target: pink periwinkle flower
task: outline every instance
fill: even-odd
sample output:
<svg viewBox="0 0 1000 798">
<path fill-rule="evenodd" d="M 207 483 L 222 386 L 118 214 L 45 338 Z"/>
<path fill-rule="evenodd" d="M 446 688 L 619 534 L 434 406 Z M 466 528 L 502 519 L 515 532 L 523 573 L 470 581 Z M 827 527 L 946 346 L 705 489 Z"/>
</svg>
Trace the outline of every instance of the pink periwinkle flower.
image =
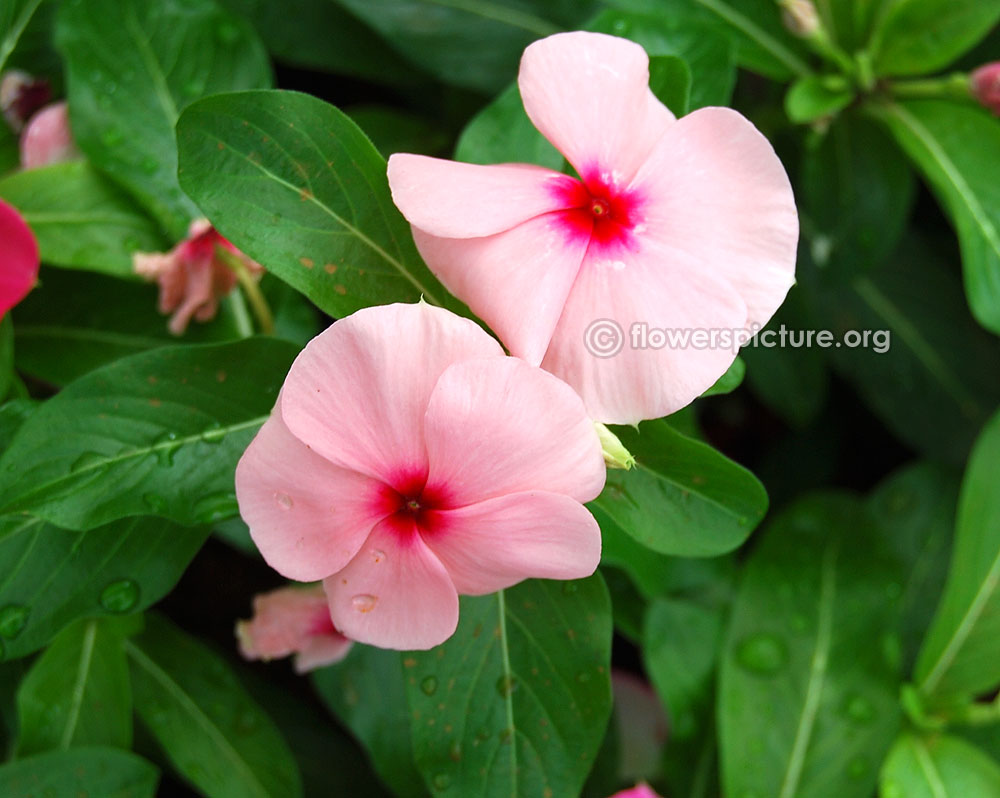
<svg viewBox="0 0 1000 798">
<path fill-rule="evenodd" d="M 604 485 L 605 471 L 599 439 L 579 397 L 567 384 L 519 359 L 505 357 L 499 344 L 477 325 L 442 309 L 423 304 L 372 307 L 340 320 L 310 342 L 291 367 L 274 412 L 247 449 L 236 470 L 236 491 L 242 516 L 266 561 L 286 578 L 302 581 L 323 580 L 334 626 L 351 639 L 386 648 L 427 650 L 453 634 L 459 615 L 458 594 L 486 595 L 530 577 L 569 579 L 589 576 L 600 562 L 600 528 L 583 503 L 596 497 Z"/>
<path fill-rule="evenodd" d="M 38 244 L 29 226 L 17 210 L 0 199 L 0 318 L 26 296 L 36 282 L 40 264 L 40 258 Z"/>
<path fill-rule="evenodd" d="M 20 133 L 28 119 L 49 101 L 51 92 L 48 81 L 35 78 L 20 70 L 11 70 L 4 73 L 0 81 L 0 111 L 10 128 L 16 133 Z"/>
<path fill-rule="evenodd" d="M 639 783 L 634 787 L 618 792 L 609 798 L 660 798 L 660 796 L 651 789 L 647 783 Z"/>
<path fill-rule="evenodd" d="M 57 102 L 45 107 L 33 115 L 21 134 L 20 141 L 20 161 L 22 169 L 30 169 L 75 159 L 81 155 L 73 140 L 66 102 Z"/>
<path fill-rule="evenodd" d="M 325 593 L 321 585 L 286 587 L 253 597 L 253 619 L 238 622 L 236 628 L 241 654 L 249 660 L 268 660 L 295 655 L 294 665 L 296 672 L 301 673 L 343 660 L 353 643 L 337 631 L 332 621 Z"/>
<path fill-rule="evenodd" d="M 581 179 L 527 164 L 473 165 L 408 154 L 393 154 L 387 168 L 394 201 L 412 226 L 417 247 L 435 274 L 498 334 L 511 353 L 558 375 L 579 392 L 595 421 L 629 424 L 678 410 L 711 386 L 736 358 L 732 346 L 634 348 L 631 327 L 742 330 L 766 323 L 793 284 L 798 222 L 788 177 L 768 141 L 740 113 L 724 108 L 706 108 L 676 120 L 648 89 L 648 57 L 639 45 L 604 34 L 577 32 L 554 35 L 528 46 L 520 63 L 519 88 L 526 112 L 538 130 L 564 154 Z M 620 351 L 602 340 L 596 357 L 586 338 L 609 320 L 620 330 Z"/>
<path fill-rule="evenodd" d="M 216 231 L 208 221 L 203 219 L 192 222 L 187 237 L 167 253 L 134 253 L 133 268 L 136 273 L 159 284 L 159 309 L 161 313 L 173 313 L 167 327 L 175 335 L 183 335 L 192 317 L 203 322 L 212 319 L 217 312 L 219 299 L 230 293 L 237 283 L 236 273 L 218 256 L 217 247 L 221 247 L 234 255 L 251 274 L 258 277 L 264 268 L 246 256 Z"/>
<path fill-rule="evenodd" d="M 1000 117 L 1000 61 L 995 61 L 987 64 L 973 71 L 970 77 L 973 94 L 980 104 L 990 110 L 996 115 Z"/>
</svg>

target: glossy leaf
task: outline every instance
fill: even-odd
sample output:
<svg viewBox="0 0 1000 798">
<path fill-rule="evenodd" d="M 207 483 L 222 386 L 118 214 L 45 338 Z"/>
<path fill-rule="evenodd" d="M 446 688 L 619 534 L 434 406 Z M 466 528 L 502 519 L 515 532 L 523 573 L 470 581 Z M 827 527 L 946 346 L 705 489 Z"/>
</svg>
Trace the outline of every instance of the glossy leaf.
<svg viewBox="0 0 1000 798">
<path fill-rule="evenodd" d="M 753 475 L 706 444 L 686 437 L 660 420 L 641 423 L 638 429 L 615 427 L 614 431 L 637 460 L 637 467 L 631 471 L 609 471 L 606 488 L 593 503 L 640 543 L 660 553 L 691 557 L 717 556 L 740 546 L 764 516 L 768 503 L 766 491 Z"/>
<path fill-rule="evenodd" d="M 366 105 L 348 107 L 346 112 L 362 130 L 386 160 L 392 153 L 405 152 L 438 156 L 446 154 L 446 149 L 451 145 L 451 137 L 441 126 L 433 123 L 429 118 L 401 111 L 390 106 Z"/>
<path fill-rule="evenodd" d="M 413 747 L 417 765 L 434 794 L 460 797 L 578 795 L 599 748 L 611 711 L 610 667 L 611 609 L 602 579 L 596 575 L 586 580 L 559 582 L 532 580 L 490 596 L 462 598 L 459 626 L 454 636 L 435 650 L 407 653 L 403 660 L 412 721 Z"/>
<path fill-rule="evenodd" d="M 255 338 L 228 344 L 197 347 L 167 347 L 121 360 L 83 376 L 46 403 L 21 428 L 0 461 L 0 490 L 4 513 L 27 511 L 67 528 L 89 529 L 117 518 L 152 513 L 184 523 L 207 523 L 237 514 L 233 482 L 236 463 L 258 428 L 267 419 L 297 348 L 275 339 Z"/>
<path fill-rule="evenodd" d="M 686 62 L 677 56 L 657 55 L 650 58 L 649 68 L 650 76 L 649 82 L 650 88 L 659 100 L 676 116 L 681 116 L 688 112 L 691 89 L 691 71 Z"/>
<path fill-rule="evenodd" d="M 0 9 L 0 73 L 4 70 L 8 60 L 41 4 L 43 0 L 7 0 Z"/>
<path fill-rule="evenodd" d="M 157 770 L 145 760 L 129 752 L 106 747 L 90 747 L 40 754 L 0 766 L 0 793 L 7 798 L 34 798 L 38 796 L 70 796 L 91 795 L 106 798 L 154 798 L 159 777 Z"/>
<path fill-rule="evenodd" d="M 1000 681 L 1000 664 L 996 656 L 995 642 L 1000 631 L 1000 496 L 997 490 L 997 476 L 1000 472 L 1000 413 L 988 422 L 974 448 L 963 480 L 956 522 L 955 542 L 947 584 L 936 615 L 924 642 L 913 674 L 920 693 L 937 703 L 945 702 L 950 697 L 971 696 L 995 687 Z"/>
<path fill-rule="evenodd" d="M 84 269 L 122 276 L 132 276 L 132 253 L 136 251 L 162 251 L 168 248 L 157 225 L 126 194 L 84 162 L 80 161 L 59 164 L 16 173 L 0 181 L 0 197 L 17 208 L 30 226 L 38 241 L 42 260 L 47 264 Z"/>
<path fill-rule="evenodd" d="M 270 86 L 270 62 L 261 43 L 246 21 L 220 9 L 212 0 L 175 0 L 169 3 L 149 3 L 142 0 L 80 0 L 62 5 L 57 31 L 58 44 L 66 62 L 71 121 L 76 142 L 94 164 L 129 191 L 149 210 L 174 240 L 183 236 L 190 220 L 202 214 L 178 187 L 174 127 L 184 106 L 205 94 Z"/>
<path fill-rule="evenodd" d="M 927 100 L 892 104 L 880 109 L 879 115 L 932 187 L 951 219 L 960 242 L 966 294 L 974 316 L 985 328 L 1000 334 L 1000 161 L 994 155 L 1000 148 L 1000 125 L 983 109 L 945 101 Z M 981 4 L 993 5 L 1000 17 L 1000 3 Z"/>
<path fill-rule="evenodd" d="M 858 501 L 843 494 L 819 494 L 799 500 L 771 523 L 747 563 L 731 614 L 720 674 L 718 711 L 724 792 L 728 795 L 760 794 L 780 798 L 866 798 L 873 792 L 879 764 L 899 728 L 899 686 L 898 593 L 886 589 L 900 580 L 900 569 L 878 544 L 878 531 Z"/>
<path fill-rule="evenodd" d="M 137 612 L 153 604 L 171 590 L 208 535 L 207 528 L 180 527 L 162 519 L 144 517 L 125 519 L 82 533 L 64 530 L 27 516 L 10 516 L 0 519 L 0 561 L 8 564 L 0 581 L 0 616 L 5 612 L 20 622 L 5 629 L 0 645 L 7 658 L 26 656 L 49 642 L 59 630 L 77 618 L 106 616 Z"/>
<path fill-rule="evenodd" d="M 880 780 L 880 794 L 885 798 L 968 798 L 1000 795 L 1000 764 L 974 746 L 955 737 L 944 735 L 924 739 L 913 734 L 904 734 L 897 741 L 882 768 Z"/>
<path fill-rule="evenodd" d="M 742 383 L 746 373 L 746 364 L 742 357 L 738 356 L 724 374 L 717 380 L 715 384 L 702 394 L 703 397 L 728 394 L 737 389 Z"/>
<path fill-rule="evenodd" d="M 0 407 L 0 453 L 7 448 L 17 430 L 37 408 L 42 402 L 26 398 L 16 398 L 5 402 Z"/>
<path fill-rule="evenodd" d="M 14 331 L 10 315 L 9 313 L 0 318 L 0 403 L 6 398 L 13 384 L 15 378 L 14 367 Z"/>
<path fill-rule="evenodd" d="M 832 81 L 829 77 L 812 75 L 801 78 L 792 84 L 785 96 L 785 109 L 790 121 L 797 123 L 809 123 L 820 119 L 834 116 L 849 105 L 854 100 L 854 94 L 845 79 L 836 78 Z"/>
<path fill-rule="evenodd" d="M 141 623 L 138 615 L 122 618 L 84 619 L 64 629 L 34 663 L 18 689 L 17 702 L 20 725 L 17 752 L 19 757 L 46 751 L 97 745 L 129 749 L 132 742 L 132 703 L 128 670 L 123 647 L 123 638 L 139 630 Z"/>
<path fill-rule="evenodd" d="M 385 162 L 355 123 L 337 109 L 311 96 L 291 92 L 267 91 L 214 96 L 195 103 L 183 115 L 178 126 L 182 184 L 225 237 L 332 316 L 342 317 L 368 305 L 424 299 L 435 304 L 453 302 L 419 258 L 407 223 L 394 206 L 389 193 Z"/>
<path fill-rule="evenodd" d="M 202 792 L 212 798 L 292 798 L 301 794 L 300 776 L 287 745 L 267 715 L 249 696 L 222 658 L 160 617 L 150 615 L 144 633 L 124 643 L 130 665 L 136 710 L 145 727 L 152 733 L 177 771 Z"/>
</svg>

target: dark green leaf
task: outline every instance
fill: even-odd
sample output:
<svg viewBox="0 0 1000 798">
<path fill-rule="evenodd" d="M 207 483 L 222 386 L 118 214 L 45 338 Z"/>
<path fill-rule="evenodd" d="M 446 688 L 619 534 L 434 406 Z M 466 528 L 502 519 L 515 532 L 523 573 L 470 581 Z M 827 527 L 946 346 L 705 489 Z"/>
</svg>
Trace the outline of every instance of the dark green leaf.
<svg viewBox="0 0 1000 798">
<path fill-rule="evenodd" d="M 880 779 L 880 795 L 884 798 L 966 798 L 995 796 L 1000 795 L 1000 765 L 976 747 L 960 739 L 945 735 L 925 739 L 908 733 L 898 739 L 882 768 Z"/>
<path fill-rule="evenodd" d="M 132 253 L 136 251 L 160 251 L 167 248 L 158 227 L 128 196 L 83 161 L 65 163 L 19 172 L 0 181 L 0 197 L 16 207 L 29 224 L 39 243 L 42 260 L 51 265 L 85 269 L 123 276 L 132 275 Z"/>
<path fill-rule="evenodd" d="M 412 716 L 412 734 L 416 764 L 435 794 L 460 797 L 578 795 L 597 754 L 611 711 L 610 667 L 611 609 L 603 580 L 597 574 L 589 579 L 562 583 L 534 579 L 488 597 L 463 597 L 459 626 L 454 636 L 435 650 L 406 654 L 406 684 Z"/>
<path fill-rule="evenodd" d="M 245 21 L 222 10 L 211 0 L 175 0 L 165 3 L 136 0 L 78 0 L 63 4 L 57 25 L 58 43 L 66 61 L 71 119 L 75 139 L 92 163 L 136 196 L 175 240 L 183 236 L 191 219 L 201 214 L 178 187 L 174 126 L 185 105 L 209 93 L 270 86 L 270 64 L 262 44 Z"/>
<path fill-rule="evenodd" d="M 254 338 L 228 344 L 164 348 L 129 357 L 85 375 L 43 405 L 22 427 L 0 461 L 0 489 L 4 513 L 28 511 L 66 528 L 88 529 L 116 518 L 151 513 L 185 523 L 208 523 L 237 514 L 233 478 L 236 463 L 254 434 L 269 415 L 297 348 L 278 339 Z"/>
<path fill-rule="evenodd" d="M 650 88 L 659 100 L 676 116 L 682 116 L 688 111 L 691 89 L 691 71 L 686 62 L 677 56 L 658 55 L 650 57 L 649 70 L 649 82 Z"/>
<path fill-rule="evenodd" d="M 724 374 L 717 380 L 715 384 L 702 394 L 703 397 L 727 394 L 735 390 L 742 384 L 746 371 L 746 367 L 744 359 L 738 356 Z"/>
<path fill-rule="evenodd" d="M 114 615 L 144 610 L 171 590 L 208 535 L 208 529 L 180 527 L 164 520 L 148 517 L 125 519 L 82 533 L 64 530 L 24 516 L 10 516 L 0 520 L 0 562 L 8 564 L 0 581 L 0 614 L 18 622 L 8 627 L 0 640 L 0 649 L 8 658 L 25 656 L 47 644 L 60 629 L 79 617 Z"/>
<path fill-rule="evenodd" d="M 304 293 L 324 311 L 338 318 L 369 305 L 424 298 L 438 305 L 449 301 L 448 295 L 419 258 L 408 225 L 393 204 L 388 189 L 385 162 L 359 128 L 341 111 L 309 95 L 279 91 L 265 91 L 211 96 L 186 109 L 178 126 L 182 185 L 225 236 L 276 275 Z"/>
<path fill-rule="evenodd" d="M 300 776 L 288 747 L 271 720 L 250 697 L 222 658 L 160 617 L 149 616 L 144 634 L 125 642 L 132 678 L 137 714 L 162 747 L 175 768 L 202 792 L 212 798 L 292 798 L 301 794 Z"/>
<path fill-rule="evenodd" d="M 96 745 L 130 749 L 132 741 L 132 703 L 128 669 L 123 648 L 123 639 L 139 630 L 141 623 L 139 615 L 121 618 L 84 619 L 64 629 L 34 663 L 18 689 L 17 702 L 20 725 L 17 752 L 19 757 L 47 751 Z"/>
<path fill-rule="evenodd" d="M 995 642 L 1000 631 L 1000 493 L 997 489 L 997 476 L 1000 472 L 1000 414 L 996 414 L 985 427 L 972 452 L 962 485 L 957 516 L 954 548 L 947 584 L 934 621 L 927 633 L 914 673 L 915 681 L 921 694 L 937 703 L 945 703 L 948 699 L 970 696 L 994 687 L 1000 682 L 1000 662 L 997 657 Z"/>
<path fill-rule="evenodd" d="M 14 366 L 14 332 L 10 314 L 6 313 L 0 320 L 0 403 L 6 398 L 15 379 Z"/>
<path fill-rule="evenodd" d="M 752 793 L 777 798 L 868 798 L 874 789 L 878 767 L 899 728 L 899 684 L 898 593 L 887 589 L 900 581 L 899 567 L 878 547 L 878 531 L 858 501 L 844 494 L 824 494 L 802 499 L 772 521 L 749 560 L 733 608 L 721 667 L 718 710 L 724 793 L 736 796 Z"/>
<path fill-rule="evenodd" d="M 45 753 L 0 766 L 0 793 L 7 798 L 35 798 L 39 796 L 99 796 L 103 798 L 153 798 L 156 792 L 158 772 L 149 762 L 131 753 L 113 748 L 92 747 Z"/>
<path fill-rule="evenodd" d="M 7 0 L 0 8 L 0 72 L 3 72 L 9 58 L 43 0 Z"/>
<path fill-rule="evenodd" d="M 833 77 L 827 76 L 810 75 L 799 79 L 791 86 L 785 96 L 785 109 L 790 121 L 797 123 L 810 123 L 825 117 L 833 116 L 848 106 L 854 98 L 854 93 L 845 79 L 838 76 Z"/>
<path fill-rule="evenodd" d="M 26 398 L 16 398 L 8 401 L 0 406 L 0 454 L 8 447 L 16 432 L 41 403 L 39 401 Z"/>
<path fill-rule="evenodd" d="M 388 158 L 392 153 L 403 152 L 431 155 L 441 155 L 450 144 L 450 137 L 444 129 L 423 117 L 401 111 L 389 106 L 366 105 L 350 107 L 346 112 L 355 123 L 362 129 L 384 158 Z"/>
<path fill-rule="evenodd" d="M 741 545 L 763 517 L 767 508 L 767 494 L 760 482 L 748 471 L 704 443 L 686 437 L 662 420 L 641 423 L 638 429 L 617 426 L 614 431 L 637 460 L 637 467 L 631 471 L 610 471 L 605 489 L 594 504 L 640 543 L 658 552 L 689 557 L 718 556 Z"/>
</svg>

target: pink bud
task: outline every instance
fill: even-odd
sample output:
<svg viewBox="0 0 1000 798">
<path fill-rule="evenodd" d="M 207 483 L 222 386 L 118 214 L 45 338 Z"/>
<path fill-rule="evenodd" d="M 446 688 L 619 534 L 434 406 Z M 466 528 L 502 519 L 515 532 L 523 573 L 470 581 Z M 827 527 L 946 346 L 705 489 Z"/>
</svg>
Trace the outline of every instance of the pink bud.
<svg viewBox="0 0 1000 798">
<path fill-rule="evenodd" d="M 5 120 L 15 133 L 20 133 L 29 118 L 50 100 L 50 87 L 45 79 L 36 79 L 21 70 L 9 70 L 0 80 L 0 109 Z"/>
<path fill-rule="evenodd" d="M 81 155 L 73 140 L 69 122 L 68 107 L 64 101 L 47 106 L 33 116 L 20 136 L 21 165 L 23 169 L 30 169 L 71 160 Z"/>
<path fill-rule="evenodd" d="M 648 784 L 640 783 L 634 787 L 617 793 L 609 798 L 660 798 L 660 796 L 651 789 Z"/>
<path fill-rule="evenodd" d="M 995 61 L 980 67 L 971 74 L 971 84 L 973 94 L 980 103 L 996 115 L 1000 117 L 1000 61 Z"/>
</svg>

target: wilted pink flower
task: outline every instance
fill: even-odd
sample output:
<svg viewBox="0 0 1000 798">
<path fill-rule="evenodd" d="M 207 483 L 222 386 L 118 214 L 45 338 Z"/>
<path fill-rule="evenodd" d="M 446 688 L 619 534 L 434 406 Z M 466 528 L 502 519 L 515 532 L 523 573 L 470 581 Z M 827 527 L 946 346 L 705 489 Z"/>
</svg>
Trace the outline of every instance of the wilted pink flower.
<svg viewBox="0 0 1000 798">
<path fill-rule="evenodd" d="M 294 668 L 301 673 L 342 660 L 347 655 L 352 643 L 335 629 L 325 595 L 321 585 L 304 587 L 286 587 L 255 596 L 253 600 L 253 616 L 251 620 L 238 622 L 236 628 L 241 654 L 247 659 L 259 659 L 268 660 L 295 655 Z"/>
<path fill-rule="evenodd" d="M 971 75 L 971 82 L 973 94 L 982 105 L 992 111 L 995 115 L 1000 116 L 1000 61 L 989 63 L 975 70 Z"/>
<path fill-rule="evenodd" d="M 648 784 L 642 783 L 638 783 L 635 787 L 621 791 L 609 797 L 612 798 L 660 798 L 660 796 L 651 789 Z"/>
<path fill-rule="evenodd" d="M 252 274 L 259 275 L 264 270 L 261 266 L 243 254 L 215 230 L 207 220 L 195 220 L 190 226 L 187 237 L 167 253 L 134 253 L 133 268 L 136 273 L 159 284 L 159 308 L 161 313 L 173 313 L 168 326 L 173 335 L 182 335 L 192 317 L 200 321 L 208 321 L 216 315 L 219 299 L 227 295 L 237 284 L 237 275 L 219 256 L 215 248 L 221 247 L 234 254 Z"/>
<path fill-rule="evenodd" d="M 81 156 L 73 140 L 69 120 L 67 103 L 59 102 L 47 106 L 33 115 L 21 134 L 20 141 L 20 160 L 22 169 L 30 169 L 71 160 Z"/>
<path fill-rule="evenodd" d="M 29 226 L 15 208 L 0 200 L 0 318 L 24 298 L 36 282 L 40 263 L 38 244 Z"/>
<path fill-rule="evenodd" d="M 339 321 L 310 342 L 291 367 L 275 409 L 241 459 L 235 475 L 240 511 L 266 561 L 284 576 L 301 581 L 324 580 L 334 626 L 351 639 L 387 648 L 426 649 L 443 642 L 456 630 L 459 594 L 486 595 L 530 577 L 568 579 L 589 576 L 599 563 L 601 545 L 598 524 L 581 503 L 596 497 L 604 485 L 605 471 L 598 437 L 578 395 L 558 379 L 517 359 L 504 357 L 500 346 L 478 326 L 447 311 L 423 304 L 370 307 Z"/>
<path fill-rule="evenodd" d="M 15 133 L 20 133 L 28 119 L 49 101 L 51 91 L 47 80 L 34 78 L 21 70 L 11 70 L 4 73 L 0 81 L 0 109 L 6 122 Z"/>
<path fill-rule="evenodd" d="M 663 328 L 740 330 L 767 321 L 792 285 L 798 225 L 789 179 L 767 140 L 742 115 L 725 108 L 700 109 L 677 121 L 648 89 L 648 59 L 641 46 L 603 34 L 575 32 L 555 35 L 528 46 L 522 59 L 518 82 L 525 109 L 536 127 L 568 158 L 582 180 L 528 164 L 472 165 L 407 154 L 392 155 L 387 169 L 394 200 L 412 226 L 415 242 L 431 269 L 496 332 L 511 352 L 558 375 L 579 391 L 594 419 L 604 422 L 630 423 L 674 412 L 710 387 L 735 359 L 731 346 L 633 349 L 630 333 L 633 323 Z M 625 338 L 616 357 L 599 357 L 588 352 L 586 337 L 602 319 L 613 321 Z M 614 350 L 603 341 L 601 355 Z"/>
</svg>

